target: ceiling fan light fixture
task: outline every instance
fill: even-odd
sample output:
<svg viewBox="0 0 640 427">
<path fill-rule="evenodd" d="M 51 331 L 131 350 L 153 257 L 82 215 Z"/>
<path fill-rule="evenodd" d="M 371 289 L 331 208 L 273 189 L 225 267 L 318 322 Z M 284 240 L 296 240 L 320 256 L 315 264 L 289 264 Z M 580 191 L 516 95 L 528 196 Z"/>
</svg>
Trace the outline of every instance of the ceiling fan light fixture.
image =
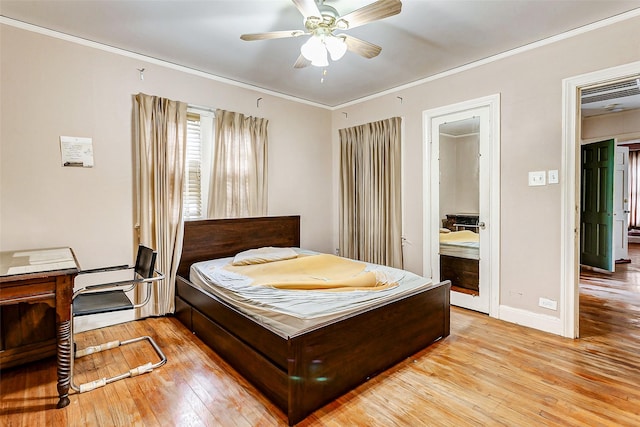
<svg viewBox="0 0 640 427">
<path fill-rule="evenodd" d="M 328 62 L 327 53 L 330 56 L 332 61 L 337 61 L 343 57 L 347 50 L 347 46 L 344 37 L 331 35 L 312 35 L 307 42 L 302 45 L 300 50 L 303 56 L 310 61 L 312 65 L 322 67 L 328 66 Z"/>
<path fill-rule="evenodd" d="M 320 57 L 313 60 L 312 59 L 311 65 L 318 67 L 327 67 L 329 64 L 326 53 L 326 50 L 324 54 L 322 57 Z"/>
<path fill-rule="evenodd" d="M 347 46 L 344 37 L 330 35 L 324 39 L 324 43 L 333 61 L 336 61 L 343 57 L 347 50 Z"/>
<path fill-rule="evenodd" d="M 323 42 L 319 37 L 315 36 L 311 36 L 300 48 L 301 53 L 304 57 L 313 62 L 322 62 L 323 56 L 326 63 L 327 50 Z"/>
<path fill-rule="evenodd" d="M 324 67 L 328 66 L 327 49 L 324 43 L 323 38 L 316 36 L 311 36 L 309 40 L 302 45 L 300 50 L 302 55 L 311 62 L 311 65 L 320 67 Z"/>
</svg>

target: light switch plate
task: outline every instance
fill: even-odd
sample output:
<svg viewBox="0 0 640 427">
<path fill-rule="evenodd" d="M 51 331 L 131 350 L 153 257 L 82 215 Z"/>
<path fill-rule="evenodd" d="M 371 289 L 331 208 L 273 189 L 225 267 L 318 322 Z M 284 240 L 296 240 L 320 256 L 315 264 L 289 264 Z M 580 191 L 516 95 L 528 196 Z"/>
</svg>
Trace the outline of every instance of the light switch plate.
<svg viewBox="0 0 640 427">
<path fill-rule="evenodd" d="M 548 173 L 548 183 L 551 184 L 557 184 L 559 181 L 558 174 L 558 170 L 549 170 Z"/>
<path fill-rule="evenodd" d="M 529 186 L 542 186 L 546 185 L 546 171 L 532 171 L 530 172 L 529 173 L 528 180 Z"/>
</svg>

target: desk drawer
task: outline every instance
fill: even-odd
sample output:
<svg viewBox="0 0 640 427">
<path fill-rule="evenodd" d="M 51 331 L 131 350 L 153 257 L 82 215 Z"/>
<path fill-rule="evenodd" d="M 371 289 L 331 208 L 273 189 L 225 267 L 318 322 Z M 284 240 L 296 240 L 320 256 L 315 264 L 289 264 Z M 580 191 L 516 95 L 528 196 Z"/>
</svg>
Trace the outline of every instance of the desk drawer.
<svg viewBox="0 0 640 427">
<path fill-rule="evenodd" d="M 5 349 L 14 348 L 56 338 L 56 322 L 55 299 L 44 300 L 33 303 L 23 303 L 1 306 L 0 313 L 2 320 L 0 327 L 0 349 Z"/>
<path fill-rule="evenodd" d="M 41 278 L 4 284 L 0 290 L 0 317 L 2 321 L 0 325 L 0 350 L 14 349 L 16 353 L 16 359 L 19 360 L 19 348 L 26 346 L 32 346 L 39 347 L 37 343 L 55 341 L 56 335 L 56 313 L 55 309 L 56 283 L 52 278 Z M 5 354 L 2 358 L 2 368 L 10 364 Z M 46 349 L 40 348 L 34 355 Z M 47 354 L 51 353 L 47 347 Z"/>
<path fill-rule="evenodd" d="M 56 281 L 50 279 L 43 279 L 40 281 L 29 281 L 16 285 L 15 282 L 10 286 L 2 287 L 1 292 L 0 305 L 17 304 L 15 303 L 34 301 L 45 299 L 53 299 L 53 303 L 55 307 L 55 301 Z"/>
</svg>

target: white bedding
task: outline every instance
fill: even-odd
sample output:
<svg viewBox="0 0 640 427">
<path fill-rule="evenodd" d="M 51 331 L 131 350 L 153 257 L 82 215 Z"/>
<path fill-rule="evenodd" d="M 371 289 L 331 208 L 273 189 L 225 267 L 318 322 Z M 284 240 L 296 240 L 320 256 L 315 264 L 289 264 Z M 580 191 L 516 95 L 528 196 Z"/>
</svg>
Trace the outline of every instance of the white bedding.
<svg viewBox="0 0 640 427">
<path fill-rule="evenodd" d="M 252 285 L 250 278 L 222 269 L 226 265 L 232 263 L 233 257 L 194 263 L 190 272 L 190 281 L 202 289 L 215 295 L 266 325 L 279 334 L 290 336 L 308 328 L 362 309 L 367 308 L 432 285 L 430 280 L 407 271 L 384 266 L 366 263 L 365 271 L 374 271 L 386 277 L 386 280 L 397 281 L 399 286 L 374 291 L 364 290 L 334 292 L 306 290 L 277 289 L 270 287 Z M 316 254 L 317 252 L 294 248 L 299 254 Z"/>
<path fill-rule="evenodd" d="M 468 230 L 464 230 L 447 233 L 440 233 L 440 255 L 444 255 L 477 260 L 479 259 L 479 236 L 478 234 Z"/>
</svg>

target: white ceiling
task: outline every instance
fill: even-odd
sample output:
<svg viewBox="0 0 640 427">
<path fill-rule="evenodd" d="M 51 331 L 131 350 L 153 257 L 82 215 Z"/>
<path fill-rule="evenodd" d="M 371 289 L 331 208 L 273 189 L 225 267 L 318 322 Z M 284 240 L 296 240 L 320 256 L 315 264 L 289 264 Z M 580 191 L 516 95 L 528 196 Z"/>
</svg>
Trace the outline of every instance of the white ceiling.
<svg viewBox="0 0 640 427">
<path fill-rule="evenodd" d="M 187 67 L 217 76 L 323 105 L 333 107 L 413 82 L 626 12 L 640 7 L 640 0 L 404 0 L 401 14 L 348 30 L 348 34 L 381 46 L 382 54 L 372 59 L 365 59 L 351 52 L 328 66 L 322 83 L 323 69 L 312 67 L 293 69 L 305 37 L 243 42 L 239 35 L 246 33 L 304 29 L 302 16 L 290 0 L 118 0 L 0 0 L 0 15 L 9 18 Z M 374 0 L 325 0 L 343 15 L 368 4 Z"/>
</svg>

